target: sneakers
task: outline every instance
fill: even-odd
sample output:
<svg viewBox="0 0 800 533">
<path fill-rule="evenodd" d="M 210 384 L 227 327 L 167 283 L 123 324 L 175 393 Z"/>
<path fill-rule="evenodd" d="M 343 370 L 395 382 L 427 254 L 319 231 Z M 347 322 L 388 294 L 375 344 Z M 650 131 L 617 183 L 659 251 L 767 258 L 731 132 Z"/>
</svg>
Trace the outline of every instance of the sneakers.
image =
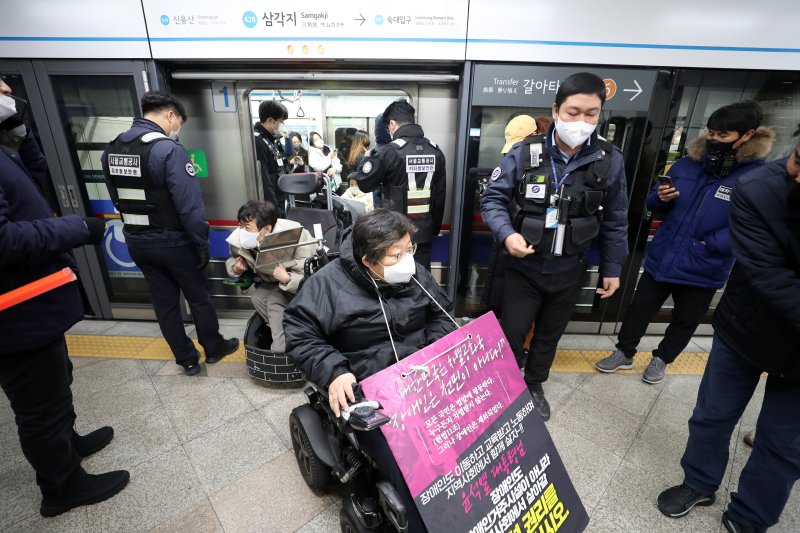
<svg viewBox="0 0 800 533">
<path fill-rule="evenodd" d="M 78 476 L 78 480 L 61 490 L 56 494 L 43 492 L 43 497 L 40 509 L 41 515 L 45 517 L 53 517 L 79 506 L 98 503 L 111 497 L 123 489 L 128 483 L 130 476 L 129 472 L 124 471 L 114 471 L 97 475 L 83 473 Z"/>
<path fill-rule="evenodd" d="M 239 346 L 239 342 L 238 338 L 232 338 L 223 341 L 219 347 L 217 352 L 213 354 L 206 354 L 205 362 L 208 364 L 213 364 L 219 361 L 226 356 L 236 351 Z"/>
<path fill-rule="evenodd" d="M 545 397 L 541 383 L 528 383 L 527 386 L 532 396 L 535 407 L 539 412 L 544 422 L 549 420 L 551 413 L 549 404 Z"/>
<path fill-rule="evenodd" d="M 113 439 L 114 433 L 113 428 L 106 426 L 98 429 L 84 436 L 81 436 L 73 430 L 72 437 L 72 445 L 76 452 L 81 458 L 85 458 L 101 450 Z"/>
<path fill-rule="evenodd" d="M 657 384 L 663 381 L 665 374 L 666 365 L 667 363 L 657 356 L 653 356 L 650 363 L 649 363 L 642 376 L 643 381 L 649 384 Z"/>
<path fill-rule="evenodd" d="M 598 371 L 605 373 L 612 373 L 621 369 L 629 369 L 633 368 L 633 357 L 628 357 L 621 351 L 617 349 L 609 356 L 597 362 L 595 366 Z"/>
<path fill-rule="evenodd" d="M 678 518 L 684 516 L 690 512 L 693 507 L 697 505 L 704 506 L 709 506 L 713 504 L 715 500 L 715 494 L 703 494 L 692 489 L 685 484 L 681 484 L 670 488 L 662 492 L 657 499 L 657 508 L 665 515 L 672 518 Z"/>
<path fill-rule="evenodd" d="M 748 526 L 745 526 L 731 519 L 729 514 L 727 511 L 723 513 L 722 522 L 725 528 L 728 533 L 760 533 L 763 531 L 756 528 Z"/>
</svg>

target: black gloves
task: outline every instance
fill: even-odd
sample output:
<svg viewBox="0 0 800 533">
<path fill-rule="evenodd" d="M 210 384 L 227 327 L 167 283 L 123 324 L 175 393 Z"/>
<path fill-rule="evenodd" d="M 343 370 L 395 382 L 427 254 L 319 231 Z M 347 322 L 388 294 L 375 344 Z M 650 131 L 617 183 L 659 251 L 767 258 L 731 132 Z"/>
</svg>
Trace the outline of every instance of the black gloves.
<svg viewBox="0 0 800 533">
<path fill-rule="evenodd" d="M 101 243 L 105 233 L 105 221 L 95 217 L 84 217 L 83 221 L 89 232 L 90 236 L 87 244 L 97 244 Z"/>
<path fill-rule="evenodd" d="M 200 259 L 197 265 L 197 270 L 203 270 L 209 262 L 210 258 L 209 248 L 204 248 L 197 251 Z"/>
</svg>

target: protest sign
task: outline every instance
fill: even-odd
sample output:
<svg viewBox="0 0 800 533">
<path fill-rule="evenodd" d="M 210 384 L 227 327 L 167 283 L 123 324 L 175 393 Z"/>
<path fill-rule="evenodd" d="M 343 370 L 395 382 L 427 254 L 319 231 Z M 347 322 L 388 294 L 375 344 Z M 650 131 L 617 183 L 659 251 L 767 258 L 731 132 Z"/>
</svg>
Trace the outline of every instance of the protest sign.
<svg viewBox="0 0 800 533">
<path fill-rule="evenodd" d="M 363 381 L 362 388 L 366 397 L 379 401 L 391 421 L 381 428 L 396 459 L 427 528 L 432 532 L 497 533 L 571 533 L 583 531 L 588 523 L 588 516 L 573 486 L 524 382 L 512 352 L 493 313 L 488 313 L 427 347 Z"/>
</svg>

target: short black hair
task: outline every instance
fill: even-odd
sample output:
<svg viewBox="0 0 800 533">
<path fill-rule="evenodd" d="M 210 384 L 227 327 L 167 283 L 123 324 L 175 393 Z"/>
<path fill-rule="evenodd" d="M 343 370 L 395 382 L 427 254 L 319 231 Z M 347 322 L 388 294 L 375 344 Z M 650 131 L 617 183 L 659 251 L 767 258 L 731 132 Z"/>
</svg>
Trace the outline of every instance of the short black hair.
<svg viewBox="0 0 800 533">
<path fill-rule="evenodd" d="M 241 206 L 237 214 L 237 220 L 241 223 L 246 223 L 255 219 L 257 228 L 260 230 L 266 226 L 270 226 L 274 227 L 277 221 L 277 211 L 275 207 L 271 202 L 250 200 Z"/>
<path fill-rule="evenodd" d="M 391 103 L 383 112 L 383 121 L 387 124 L 393 119 L 398 125 L 407 124 L 415 123 L 415 109 L 409 102 L 404 99 L 398 99 Z"/>
<path fill-rule="evenodd" d="M 561 82 L 557 91 L 555 101 L 557 110 L 567 98 L 576 94 L 596 94 L 600 99 L 602 108 L 606 98 L 606 89 L 605 82 L 598 76 L 592 73 L 586 72 L 580 72 L 571 75 Z"/>
<path fill-rule="evenodd" d="M 260 103 L 259 108 L 259 120 L 263 123 L 269 118 L 276 120 L 284 120 L 288 119 L 288 110 L 283 104 L 275 100 L 265 100 Z"/>
<path fill-rule="evenodd" d="M 742 135 L 748 131 L 757 129 L 761 125 L 763 118 L 763 112 L 760 104 L 753 100 L 746 100 L 744 101 L 735 103 L 724 106 L 714 111 L 709 118 L 707 122 L 707 128 L 716 131 L 735 131 Z"/>
<path fill-rule="evenodd" d="M 188 120 L 185 108 L 182 103 L 170 94 L 159 91 L 148 91 L 142 97 L 140 102 L 143 115 L 153 112 L 166 111 L 170 110 L 179 115 L 184 123 Z"/>
<path fill-rule="evenodd" d="M 377 263 L 384 257 L 386 250 L 407 234 L 412 235 L 418 228 L 402 214 L 384 208 L 380 208 L 359 216 L 353 227 L 352 238 L 354 255 L 358 263 L 363 256 L 371 263 Z"/>
</svg>

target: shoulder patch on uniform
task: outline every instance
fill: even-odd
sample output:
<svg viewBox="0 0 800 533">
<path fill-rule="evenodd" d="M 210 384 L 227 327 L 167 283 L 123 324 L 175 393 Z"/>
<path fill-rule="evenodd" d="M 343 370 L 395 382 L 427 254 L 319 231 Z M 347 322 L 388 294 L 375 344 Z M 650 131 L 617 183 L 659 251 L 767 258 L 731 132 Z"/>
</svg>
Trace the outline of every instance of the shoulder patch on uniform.
<svg viewBox="0 0 800 533">
<path fill-rule="evenodd" d="M 408 143 L 403 139 L 394 139 L 391 144 L 393 144 L 398 147 L 401 148 L 402 148 Z"/>
<path fill-rule="evenodd" d="M 185 167 L 186 172 L 191 176 L 195 176 L 195 169 L 192 163 L 187 163 Z"/>
<path fill-rule="evenodd" d="M 501 173 L 502 172 L 500 167 L 499 166 L 495 168 L 490 177 L 492 181 L 494 181 L 499 178 L 499 177 Z"/>
<path fill-rule="evenodd" d="M 142 143 L 148 143 L 158 139 L 164 138 L 168 138 L 167 136 L 161 133 L 157 132 L 150 132 L 143 135 L 140 139 Z"/>
<path fill-rule="evenodd" d="M 429 144 L 435 148 L 438 148 L 437 144 L 430 140 L 428 140 Z"/>
<path fill-rule="evenodd" d="M 367 161 L 363 163 L 362 168 L 362 173 L 367 174 L 368 174 L 372 171 L 373 165 L 371 161 Z"/>
</svg>

